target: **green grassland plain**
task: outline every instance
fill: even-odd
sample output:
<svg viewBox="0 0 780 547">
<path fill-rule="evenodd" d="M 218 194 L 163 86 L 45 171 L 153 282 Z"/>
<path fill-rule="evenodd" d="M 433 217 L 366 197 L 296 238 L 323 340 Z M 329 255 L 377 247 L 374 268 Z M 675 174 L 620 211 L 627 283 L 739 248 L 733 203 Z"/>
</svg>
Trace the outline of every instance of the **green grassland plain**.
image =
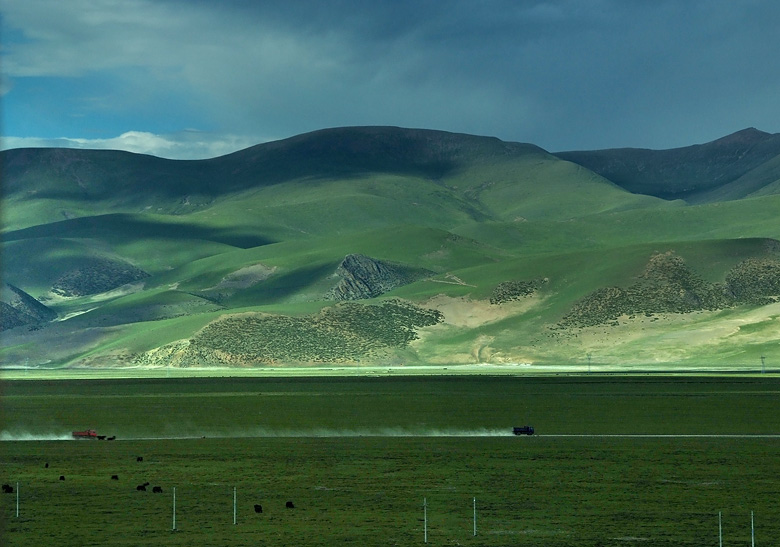
<svg viewBox="0 0 780 547">
<path fill-rule="evenodd" d="M 3 545 L 408 545 L 424 543 L 423 499 L 427 500 L 428 542 L 437 545 L 534 545 L 567 546 L 628 545 L 677 546 L 718 545 L 718 512 L 722 512 L 726 545 L 747 545 L 750 540 L 750 512 L 754 512 L 758 545 L 779 538 L 780 377 L 624 375 L 547 376 L 257 377 L 2 381 L 1 481 L 19 488 L 20 512 L 16 517 L 16 494 L 0 494 Z M 116 441 L 65 441 L 72 430 L 85 428 L 118 437 Z M 530 437 L 511 436 L 511 426 L 533 424 L 538 434 Z M 172 531 L 174 486 L 176 490 L 176 531 Z M 477 535 L 473 536 L 473 502 L 476 497 Z M 135 490 L 143 482 L 151 483 L 147 493 Z M 236 493 L 236 525 L 233 521 L 233 488 Z M 263 504 L 263 514 L 254 513 L 253 504 Z M 163 494 L 151 493 L 151 486 L 162 486 Z"/>
</svg>

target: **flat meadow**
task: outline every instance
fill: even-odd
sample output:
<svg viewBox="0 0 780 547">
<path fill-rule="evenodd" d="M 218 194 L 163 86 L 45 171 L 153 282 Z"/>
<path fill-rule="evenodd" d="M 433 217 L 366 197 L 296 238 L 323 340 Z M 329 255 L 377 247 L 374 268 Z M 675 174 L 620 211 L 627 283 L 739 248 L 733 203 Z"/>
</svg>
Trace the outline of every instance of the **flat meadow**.
<svg viewBox="0 0 780 547">
<path fill-rule="evenodd" d="M 217 377 L 2 381 L 1 482 L 18 488 L 18 492 L 0 494 L 2 545 L 363 545 L 413 545 L 427 542 L 434 545 L 657 546 L 718 546 L 718 512 L 722 513 L 724 545 L 750 545 L 752 511 L 757 545 L 766 545 L 780 538 L 780 378 L 773 376 L 689 376 L 596 374 L 548 376 Z M 92 428 L 116 441 L 70 441 L 70 431 Z M 512 436 L 512 426 L 529 424 L 537 428 L 534 436 Z"/>
</svg>

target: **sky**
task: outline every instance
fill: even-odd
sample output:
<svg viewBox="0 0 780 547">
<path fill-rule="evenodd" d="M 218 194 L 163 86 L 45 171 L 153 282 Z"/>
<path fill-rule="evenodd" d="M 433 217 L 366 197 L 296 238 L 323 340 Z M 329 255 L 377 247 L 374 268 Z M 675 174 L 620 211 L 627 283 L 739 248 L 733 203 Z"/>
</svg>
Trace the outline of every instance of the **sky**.
<svg viewBox="0 0 780 547">
<path fill-rule="evenodd" d="M 0 148 L 47 146 L 120 149 L 178 159 L 214 157 L 256 144 L 329 127 L 383 125 L 445 130 L 533 143 L 551 151 L 631 147 L 663 149 L 707 142 L 747 127 L 780 133 L 780 3 L 776 0 L 121 0 L 0 0 Z"/>
</svg>

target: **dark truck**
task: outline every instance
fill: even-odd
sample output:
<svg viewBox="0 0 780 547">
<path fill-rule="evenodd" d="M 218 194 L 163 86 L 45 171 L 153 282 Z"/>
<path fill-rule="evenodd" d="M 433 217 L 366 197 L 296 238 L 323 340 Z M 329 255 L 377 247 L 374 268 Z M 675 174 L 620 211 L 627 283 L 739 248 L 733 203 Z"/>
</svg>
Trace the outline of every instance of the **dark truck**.
<svg viewBox="0 0 780 547">
<path fill-rule="evenodd" d="M 531 426 L 522 426 L 520 427 L 514 427 L 513 430 L 513 434 L 516 435 L 533 435 L 534 433 L 534 428 Z"/>
</svg>

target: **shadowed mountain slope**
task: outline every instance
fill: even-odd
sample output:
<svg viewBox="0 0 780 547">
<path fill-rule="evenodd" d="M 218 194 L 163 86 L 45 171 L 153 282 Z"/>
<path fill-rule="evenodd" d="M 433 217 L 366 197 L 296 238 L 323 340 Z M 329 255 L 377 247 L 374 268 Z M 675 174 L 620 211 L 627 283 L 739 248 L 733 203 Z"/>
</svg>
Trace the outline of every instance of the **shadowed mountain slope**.
<svg viewBox="0 0 780 547">
<path fill-rule="evenodd" d="M 364 173 L 387 173 L 437 179 L 475 161 L 491 162 L 501 158 L 515 158 L 530 153 L 545 153 L 536 146 L 505 142 L 498 139 L 427 130 L 415 130 L 390 127 L 328 129 L 259 145 L 218 158 L 197 161 L 171 160 L 119 151 L 60 149 L 15 149 L 2 152 L 3 191 L 6 199 L 33 200 L 78 201 L 87 206 L 91 203 L 102 203 L 115 209 L 171 213 L 186 213 L 223 195 L 299 179 L 349 178 Z"/>
<path fill-rule="evenodd" d="M 22 290 L 10 284 L 2 283 L 0 287 L 0 331 L 21 326 L 36 325 L 53 320 L 57 317 L 56 312 L 47 307 Z"/>
<path fill-rule="evenodd" d="M 773 185 L 772 193 L 777 193 L 777 182 L 780 178 L 780 134 L 770 134 L 753 128 L 749 128 L 708 143 L 680 148 L 664 150 L 633 149 L 629 148 L 588 151 L 559 152 L 556 156 L 586 167 L 631 192 L 656 196 L 665 199 L 682 199 L 694 203 L 743 198 L 761 192 Z"/>
<path fill-rule="evenodd" d="M 549 194 L 551 184 L 566 186 L 580 181 L 600 192 L 610 190 L 611 184 L 590 172 L 575 169 L 534 145 L 504 142 L 499 139 L 435 131 L 382 127 L 328 129 L 256 146 L 211 160 L 177 161 L 115 151 L 48 149 L 20 149 L 1 152 L 3 196 L 8 205 L 4 231 L 76 218 L 113 213 L 187 215 L 226 206 L 225 201 L 257 199 L 276 210 L 292 200 L 279 198 L 281 193 L 298 192 L 293 198 L 296 208 L 306 201 L 300 192 L 310 193 L 321 204 L 323 200 L 316 190 L 339 180 L 342 184 L 330 187 L 326 198 L 335 199 L 346 192 L 352 201 L 359 194 L 376 198 L 409 200 L 412 194 L 426 194 L 440 202 L 450 200 L 450 206 L 480 220 L 503 215 L 510 208 L 522 215 L 519 199 L 532 202 L 535 196 Z M 603 204 L 620 207 L 637 200 L 611 187 L 611 196 L 563 195 L 560 214 L 570 215 L 567 206 L 586 212 Z M 555 214 L 545 203 L 543 215 Z M 532 204 L 526 214 L 537 215 Z"/>
</svg>

